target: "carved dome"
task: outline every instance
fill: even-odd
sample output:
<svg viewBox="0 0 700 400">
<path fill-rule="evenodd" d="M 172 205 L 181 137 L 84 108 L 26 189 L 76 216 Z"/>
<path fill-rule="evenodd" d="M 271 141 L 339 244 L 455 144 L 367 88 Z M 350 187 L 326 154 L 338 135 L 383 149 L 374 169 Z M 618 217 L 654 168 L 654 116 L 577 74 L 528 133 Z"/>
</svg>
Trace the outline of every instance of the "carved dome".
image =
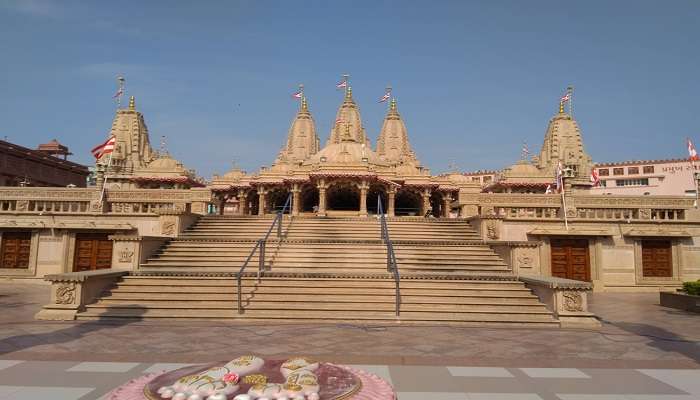
<svg viewBox="0 0 700 400">
<path fill-rule="evenodd" d="M 417 161 L 414 153 L 411 148 L 409 141 L 406 127 L 398 111 L 395 97 L 391 101 L 389 110 L 384 120 L 377 143 L 377 154 L 389 162 L 410 161 Z"/>
<path fill-rule="evenodd" d="M 327 145 L 335 143 L 340 143 L 348 132 L 352 140 L 359 143 L 364 143 L 368 147 L 371 145 L 364 129 L 358 107 L 355 102 L 352 96 L 352 88 L 348 86 L 344 100 L 337 112 L 336 117 L 336 121 L 333 126 L 328 140 Z"/>
<path fill-rule="evenodd" d="M 155 159 L 149 163 L 146 169 L 149 171 L 170 172 L 178 172 L 185 171 L 183 164 L 173 158 L 169 154 L 165 154 Z"/>
<path fill-rule="evenodd" d="M 302 97 L 301 106 L 289 129 L 287 143 L 280 152 L 277 162 L 300 162 L 319 151 L 319 140 L 315 130 L 315 124 L 312 116 L 308 109 L 306 97 Z"/>
</svg>

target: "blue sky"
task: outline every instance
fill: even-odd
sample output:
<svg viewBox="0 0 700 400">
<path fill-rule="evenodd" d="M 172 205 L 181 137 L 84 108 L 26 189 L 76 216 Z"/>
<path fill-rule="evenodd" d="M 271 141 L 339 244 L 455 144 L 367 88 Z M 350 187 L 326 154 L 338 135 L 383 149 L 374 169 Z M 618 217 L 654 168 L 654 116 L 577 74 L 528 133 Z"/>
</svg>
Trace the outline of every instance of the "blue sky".
<svg viewBox="0 0 700 400">
<path fill-rule="evenodd" d="M 136 96 L 138 109 L 144 113 L 155 148 L 165 134 L 170 152 L 204 177 L 229 169 L 233 160 L 250 172 L 270 164 L 284 142 L 297 105 L 289 96 L 303 81 L 322 144 L 326 140 L 342 95 L 333 86 L 347 71 L 369 136 L 376 140 L 386 108 L 377 102 L 387 84 L 392 85 L 413 146 L 422 162 L 438 174 L 454 163 L 462 170 L 497 169 L 517 161 L 524 140 L 534 153 L 539 150 L 549 118 L 557 111 L 558 100 L 567 85 L 574 85 L 574 114 L 582 129 L 586 148 L 595 161 L 686 157 L 684 140 L 688 135 L 700 142 L 700 46 L 700 2 L 695 0 L 653 1 L 358 1 L 346 2 L 324 1 L 137 1 L 97 2 L 4 0 L 0 4 L 0 137 L 32 148 L 55 137 L 72 149 L 75 162 L 92 163 L 89 149 L 106 138 L 114 113 L 115 77 L 121 73 L 127 78 L 127 94 Z"/>
</svg>

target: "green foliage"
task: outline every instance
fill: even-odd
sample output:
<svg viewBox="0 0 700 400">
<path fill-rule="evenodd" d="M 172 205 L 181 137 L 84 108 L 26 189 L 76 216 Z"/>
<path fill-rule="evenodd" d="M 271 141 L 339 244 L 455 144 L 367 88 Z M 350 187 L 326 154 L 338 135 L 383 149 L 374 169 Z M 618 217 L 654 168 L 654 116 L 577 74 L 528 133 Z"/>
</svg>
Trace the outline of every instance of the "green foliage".
<svg viewBox="0 0 700 400">
<path fill-rule="evenodd" d="M 696 281 L 686 282 L 683 283 L 683 289 L 687 294 L 691 295 L 700 296 L 700 280 Z"/>
</svg>

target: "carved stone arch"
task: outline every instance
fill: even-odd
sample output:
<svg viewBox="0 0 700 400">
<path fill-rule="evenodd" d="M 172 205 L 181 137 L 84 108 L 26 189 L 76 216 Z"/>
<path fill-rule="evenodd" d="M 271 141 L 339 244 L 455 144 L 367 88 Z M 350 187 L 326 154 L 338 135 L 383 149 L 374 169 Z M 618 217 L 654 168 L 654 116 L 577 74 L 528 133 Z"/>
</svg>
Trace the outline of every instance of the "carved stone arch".
<svg viewBox="0 0 700 400">
<path fill-rule="evenodd" d="M 398 216 L 419 215 L 422 204 L 422 197 L 421 190 L 411 187 L 403 186 L 397 189 L 395 197 L 395 215 Z"/>
<path fill-rule="evenodd" d="M 374 214 L 378 214 L 378 206 L 377 204 L 378 198 L 381 194 L 382 203 L 382 207 L 385 213 L 387 212 L 388 202 L 388 185 L 384 183 L 375 181 L 370 184 L 367 194 L 367 209 L 369 213 Z"/>
<path fill-rule="evenodd" d="M 284 185 L 270 187 L 267 191 L 266 195 L 267 209 L 269 212 L 276 213 L 283 208 L 290 193 L 290 188 Z M 291 210 L 287 210 L 285 212 L 287 213 Z"/>
<path fill-rule="evenodd" d="M 248 191 L 245 197 L 245 203 L 246 201 L 245 209 L 248 215 L 258 215 L 259 205 L 259 198 L 258 194 L 256 190 L 248 190 Z"/>
<path fill-rule="evenodd" d="M 327 199 L 327 210 L 348 211 L 359 211 L 360 207 L 361 183 L 354 180 L 341 179 L 330 182 L 326 193 Z"/>
<path fill-rule="evenodd" d="M 319 190 L 316 184 L 310 183 L 304 183 L 300 188 L 300 208 L 301 212 L 313 212 L 315 207 L 319 207 Z"/>
</svg>

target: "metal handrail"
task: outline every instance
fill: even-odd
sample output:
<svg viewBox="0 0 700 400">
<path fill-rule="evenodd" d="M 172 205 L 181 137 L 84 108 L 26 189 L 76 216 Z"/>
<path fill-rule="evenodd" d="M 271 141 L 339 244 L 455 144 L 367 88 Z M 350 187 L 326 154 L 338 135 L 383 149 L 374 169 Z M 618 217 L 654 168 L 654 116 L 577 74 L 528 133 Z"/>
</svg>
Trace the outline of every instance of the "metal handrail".
<svg viewBox="0 0 700 400">
<path fill-rule="evenodd" d="M 387 247 L 387 271 L 393 273 L 395 284 L 395 310 L 396 316 L 400 316 L 401 295 L 400 294 L 400 278 L 393 243 L 390 238 L 389 235 L 388 227 L 383 209 L 381 195 L 377 199 L 377 207 L 380 221 L 381 233 L 381 237 Z"/>
<path fill-rule="evenodd" d="M 277 238 L 281 240 L 282 234 L 282 221 L 284 213 L 288 207 L 291 211 L 292 203 L 292 194 L 289 195 L 283 207 L 277 214 L 269 228 L 264 236 L 256 241 L 256 244 L 247 257 L 242 266 L 237 274 L 237 307 L 239 315 L 243 313 L 242 302 L 242 277 L 245 269 L 257 250 L 259 250 L 259 259 L 258 263 L 257 280 L 260 284 L 262 274 L 264 270 L 264 264 L 266 247 L 266 243 L 273 229 L 277 224 Z"/>
</svg>

